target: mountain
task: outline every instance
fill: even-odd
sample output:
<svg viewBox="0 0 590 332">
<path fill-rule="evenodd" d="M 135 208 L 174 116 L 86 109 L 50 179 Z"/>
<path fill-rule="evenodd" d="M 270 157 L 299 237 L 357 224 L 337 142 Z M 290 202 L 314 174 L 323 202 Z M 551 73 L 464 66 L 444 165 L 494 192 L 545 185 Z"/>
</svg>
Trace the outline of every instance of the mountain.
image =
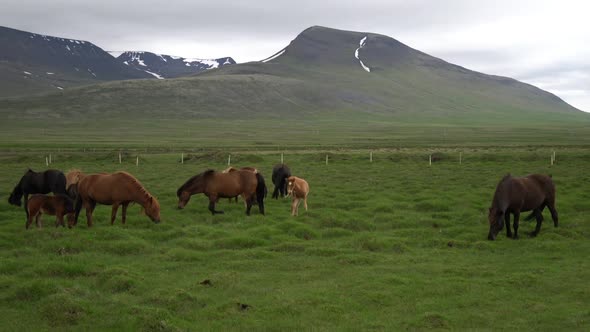
<svg viewBox="0 0 590 332">
<path fill-rule="evenodd" d="M 105 81 L 145 78 L 153 78 L 151 75 L 125 65 L 117 61 L 109 54 L 97 46 L 89 42 L 79 40 L 49 36 L 26 32 L 0 26 L 0 87 L 0 96 L 23 95 L 33 93 L 59 90 L 68 87 Z"/>
<path fill-rule="evenodd" d="M 119 62 L 138 70 L 147 72 L 158 78 L 172 78 L 191 75 L 210 69 L 218 68 L 222 66 L 236 63 L 231 57 L 227 57 L 215 59 L 196 59 L 144 52 L 125 51 L 127 52 L 108 52 L 112 55 L 116 57 Z"/>
<path fill-rule="evenodd" d="M 326 133 L 346 141 L 375 134 L 393 141 L 403 132 L 417 140 L 426 132 L 433 132 L 432 137 L 439 137 L 441 128 L 464 128 L 465 135 L 485 135 L 505 141 L 510 137 L 526 138 L 527 142 L 538 142 L 542 135 L 550 132 L 556 137 L 568 137 L 579 142 L 581 135 L 571 128 L 590 125 L 590 115 L 576 109 L 553 94 L 517 80 L 476 72 L 418 51 L 390 37 L 374 33 L 347 31 L 315 26 L 305 30 L 285 47 L 262 61 L 218 67 L 192 76 L 162 80 L 134 80 L 104 83 L 70 89 L 44 96 L 0 100 L 0 115 L 14 123 L 37 120 L 46 127 L 56 118 L 66 119 L 89 136 L 100 119 L 116 119 L 123 131 L 131 128 L 138 133 L 148 133 L 157 138 L 175 134 L 183 138 L 194 129 L 201 135 L 219 140 L 237 136 L 244 142 L 282 142 L 286 140 L 315 140 L 309 131 Z"/>
</svg>

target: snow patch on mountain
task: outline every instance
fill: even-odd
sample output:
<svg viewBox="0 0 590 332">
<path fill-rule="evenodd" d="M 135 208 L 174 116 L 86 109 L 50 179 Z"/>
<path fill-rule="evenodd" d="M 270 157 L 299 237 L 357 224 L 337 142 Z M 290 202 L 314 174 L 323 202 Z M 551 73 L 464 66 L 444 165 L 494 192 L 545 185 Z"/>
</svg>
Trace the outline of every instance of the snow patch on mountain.
<svg viewBox="0 0 590 332">
<path fill-rule="evenodd" d="M 144 70 L 145 72 L 150 74 L 157 78 L 158 79 L 163 79 L 165 78 L 160 75 L 156 73 L 148 71 L 149 70 Z"/>
<path fill-rule="evenodd" d="M 260 61 L 265 63 L 275 59 L 282 55 L 285 52 L 286 48 L 283 49 L 271 56 L 265 59 L 264 59 Z"/>
<path fill-rule="evenodd" d="M 363 63 L 361 59 L 360 61 L 359 55 L 359 50 L 365 46 L 367 37 L 366 35 L 365 37 L 361 39 L 359 43 L 359 47 L 355 50 L 355 54 L 354 54 L 356 59 L 359 60 L 359 62 L 361 66 L 365 71 L 370 72 L 370 68 Z"/>
<path fill-rule="evenodd" d="M 209 69 L 218 68 L 219 64 L 216 60 L 205 59 L 189 58 L 184 58 L 182 61 L 188 64 L 193 65 L 203 64 L 209 67 Z"/>
</svg>

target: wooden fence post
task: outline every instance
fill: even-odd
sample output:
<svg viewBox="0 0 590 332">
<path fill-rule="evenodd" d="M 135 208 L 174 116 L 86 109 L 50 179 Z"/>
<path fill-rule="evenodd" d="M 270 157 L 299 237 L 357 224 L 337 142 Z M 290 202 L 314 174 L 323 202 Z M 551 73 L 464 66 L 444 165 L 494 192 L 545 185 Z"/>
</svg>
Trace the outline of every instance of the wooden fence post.
<svg viewBox="0 0 590 332">
<path fill-rule="evenodd" d="M 432 162 L 432 155 L 429 155 L 429 166 L 431 166 Z"/>
<path fill-rule="evenodd" d="M 185 154 L 181 153 L 181 164 L 184 164 L 184 155 Z"/>
<path fill-rule="evenodd" d="M 136 160 L 136 166 L 140 165 L 139 164 L 139 158 L 137 155 Z"/>
<path fill-rule="evenodd" d="M 373 153 L 371 150 L 370 155 L 370 161 L 372 164 L 373 160 Z"/>
<path fill-rule="evenodd" d="M 284 162 L 284 155 L 285 154 L 281 153 L 281 164 L 285 163 Z"/>
<path fill-rule="evenodd" d="M 326 153 L 325 164 L 328 165 L 328 162 L 329 158 L 327 154 Z"/>
<path fill-rule="evenodd" d="M 231 155 L 232 154 L 228 155 L 228 161 L 227 165 L 230 166 L 231 162 Z"/>
<path fill-rule="evenodd" d="M 46 163 L 46 166 L 49 166 L 48 158 L 46 155 L 45 159 Z"/>
<path fill-rule="evenodd" d="M 459 161 L 460 164 L 462 164 L 462 152 L 460 152 Z"/>
</svg>

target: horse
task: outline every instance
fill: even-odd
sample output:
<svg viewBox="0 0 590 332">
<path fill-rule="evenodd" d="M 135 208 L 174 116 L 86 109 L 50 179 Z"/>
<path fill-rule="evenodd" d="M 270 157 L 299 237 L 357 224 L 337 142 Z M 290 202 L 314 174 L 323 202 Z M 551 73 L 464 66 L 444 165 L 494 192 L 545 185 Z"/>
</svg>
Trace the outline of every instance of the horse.
<svg viewBox="0 0 590 332">
<path fill-rule="evenodd" d="M 231 166 L 222 171 L 222 173 L 228 173 L 233 172 L 239 170 L 236 168 Z M 256 168 L 252 167 L 242 167 L 241 170 L 245 170 L 255 172 L 253 173 L 258 173 L 258 171 Z M 238 200 L 238 196 L 235 197 L 235 201 L 237 204 Z M 230 198 L 228 199 L 230 203 L 232 202 L 232 198 Z"/>
<path fill-rule="evenodd" d="M 87 175 L 80 170 L 78 169 L 71 169 L 65 174 L 66 180 L 66 191 L 70 196 L 71 197 L 75 198 L 77 195 L 77 184 L 80 180 L 86 176 Z M 105 174 L 107 173 L 103 173 L 101 174 Z"/>
<path fill-rule="evenodd" d="M 74 224 L 77 224 L 80 211 L 83 205 L 85 207 L 88 227 L 92 227 L 92 214 L 97 203 L 105 205 L 112 205 L 111 222 L 112 226 L 116 218 L 118 207 L 122 205 L 122 223 L 125 224 L 126 220 L 126 212 L 127 208 L 130 203 L 139 203 L 142 207 L 142 213 L 144 213 L 155 223 L 160 223 L 160 206 L 158 200 L 150 194 L 140 182 L 130 174 L 124 171 L 120 171 L 111 174 L 105 173 L 87 175 L 79 180 L 77 184 L 77 197 L 75 210 L 75 220 Z"/>
<path fill-rule="evenodd" d="M 21 178 L 18 184 L 14 188 L 9 197 L 8 202 L 13 205 L 17 206 L 21 206 L 21 197 L 24 197 L 24 208 L 28 219 L 27 201 L 30 194 L 46 194 L 51 192 L 55 194 L 66 194 L 66 179 L 64 174 L 60 170 L 51 169 L 41 172 L 35 172 L 29 168 L 26 173 Z"/>
<path fill-rule="evenodd" d="M 272 198 L 278 199 L 279 193 L 282 198 L 286 195 L 287 189 L 287 184 L 286 179 L 291 176 L 291 172 L 289 168 L 286 164 L 282 163 L 274 166 L 272 173 L 272 181 L 275 187 L 273 193 Z"/>
<path fill-rule="evenodd" d="M 308 210 L 307 201 L 307 197 L 309 193 L 309 186 L 306 180 L 295 176 L 291 176 L 287 178 L 287 192 L 289 197 L 290 195 L 293 199 L 291 207 L 291 216 L 298 216 L 298 207 L 302 199 L 303 201 L 306 212 Z"/>
<path fill-rule="evenodd" d="M 258 204 L 260 213 L 264 216 L 264 199 L 266 195 L 266 187 L 264 179 L 262 175 L 248 170 L 238 170 L 226 173 L 217 172 L 210 169 L 204 172 L 194 176 L 189 179 L 177 189 L 178 205 L 178 209 L 183 209 L 190 199 L 190 196 L 194 194 L 203 193 L 209 198 L 209 210 L 213 215 L 222 213 L 224 212 L 215 210 L 215 204 L 219 198 L 229 198 L 241 195 L 246 203 L 246 214 L 250 216 L 250 211 L 255 199 Z"/>
<path fill-rule="evenodd" d="M 42 214 L 55 215 L 56 217 L 56 228 L 60 225 L 65 226 L 63 219 L 64 215 L 68 215 L 68 227 L 71 228 L 75 211 L 73 199 L 67 195 L 61 194 L 57 194 L 53 196 L 50 196 L 42 194 L 33 194 L 27 202 L 27 215 L 26 230 L 31 226 L 34 217 L 37 227 L 41 228 L 41 218 Z"/>
<path fill-rule="evenodd" d="M 535 230 L 529 234 L 533 237 L 537 236 L 540 231 L 543 219 L 542 212 L 545 207 L 549 208 L 554 223 L 554 227 L 558 227 L 558 215 L 555 205 L 555 197 L 556 193 L 555 186 L 551 177 L 539 174 L 534 174 L 523 177 L 514 177 L 507 173 L 498 184 L 493 198 L 492 205 L 489 209 L 488 218 L 490 226 L 488 237 L 489 240 L 494 240 L 503 227 L 505 221 L 507 237 L 517 239 L 518 237 L 519 217 L 521 212 L 533 211 L 525 220 L 536 218 L 537 222 Z M 514 215 L 514 234 L 513 236 L 510 227 L 510 212 Z"/>
</svg>

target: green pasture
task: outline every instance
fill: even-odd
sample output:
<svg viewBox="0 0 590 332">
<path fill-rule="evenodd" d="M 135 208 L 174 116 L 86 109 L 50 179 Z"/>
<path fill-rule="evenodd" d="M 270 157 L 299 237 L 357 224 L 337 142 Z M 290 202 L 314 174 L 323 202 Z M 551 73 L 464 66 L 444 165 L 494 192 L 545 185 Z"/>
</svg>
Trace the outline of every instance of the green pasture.
<svg viewBox="0 0 590 332">
<path fill-rule="evenodd" d="M 86 172 L 125 170 L 135 175 L 160 202 L 162 223 L 154 224 L 139 213 L 139 206 L 130 206 L 126 225 L 109 223 L 110 207 L 97 206 L 94 227 L 88 229 L 82 212 L 77 228 L 54 228 L 54 217 L 44 216 L 44 228 L 25 230 L 24 210 L 7 204 L 8 195 L 28 166 L 36 170 L 46 169 L 44 144 L 34 151 L 22 148 L 0 153 L 0 331 L 68 330 L 175 331 L 236 330 L 414 330 L 437 329 L 466 330 L 590 330 L 590 230 L 589 151 L 582 146 L 556 149 L 557 164 L 549 165 L 552 149 L 543 147 L 446 149 L 406 148 L 373 151 L 373 162 L 369 163 L 369 150 L 285 152 L 284 159 L 295 175 L 305 178 L 310 183 L 309 210 L 295 218 L 289 215 L 290 201 L 266 199 L 266 216 L 259 215 L 256 207 L 248 218 L 241 200 L 238 204 L 221 201 L 218 207 L 226 214 L 211 216 L 204 195 L 194 196 L 185 210 L 176 210 L 176 188 L 191 176 L 208 168 L 225 169 L 228 153 L 232 153 L 232 166 L 257 166 L 270 184 L 272 166 L 280 160 L 281 147 L 260 152 L 225 149 L 220 151 L 186 151 L 182 165 L 179 152 L 169 153 L 141 152 L 136 166 L 137 151 L 124 151 L 121 165 L 113 142 L 111 150 L 84 151 L 81 145 L 70 151 L 57 151 L 61 146 L 51 143 L 52 167 L 63 170 L 79 168 Z M 487 213 L 497 181 L 508 172 L 516 175 L 550 173 L 556 184 L 560 227 L 555 229 L 548 213 L 538 238 L 524 236 L 535 227 L 532 222 L 521 222 L 521 240 L 511 240 L 502 231 L 495 242 L 487 241 Z M 437 159 L 430 167 L 427 160 L 433 152 Z"/>
</svg>

